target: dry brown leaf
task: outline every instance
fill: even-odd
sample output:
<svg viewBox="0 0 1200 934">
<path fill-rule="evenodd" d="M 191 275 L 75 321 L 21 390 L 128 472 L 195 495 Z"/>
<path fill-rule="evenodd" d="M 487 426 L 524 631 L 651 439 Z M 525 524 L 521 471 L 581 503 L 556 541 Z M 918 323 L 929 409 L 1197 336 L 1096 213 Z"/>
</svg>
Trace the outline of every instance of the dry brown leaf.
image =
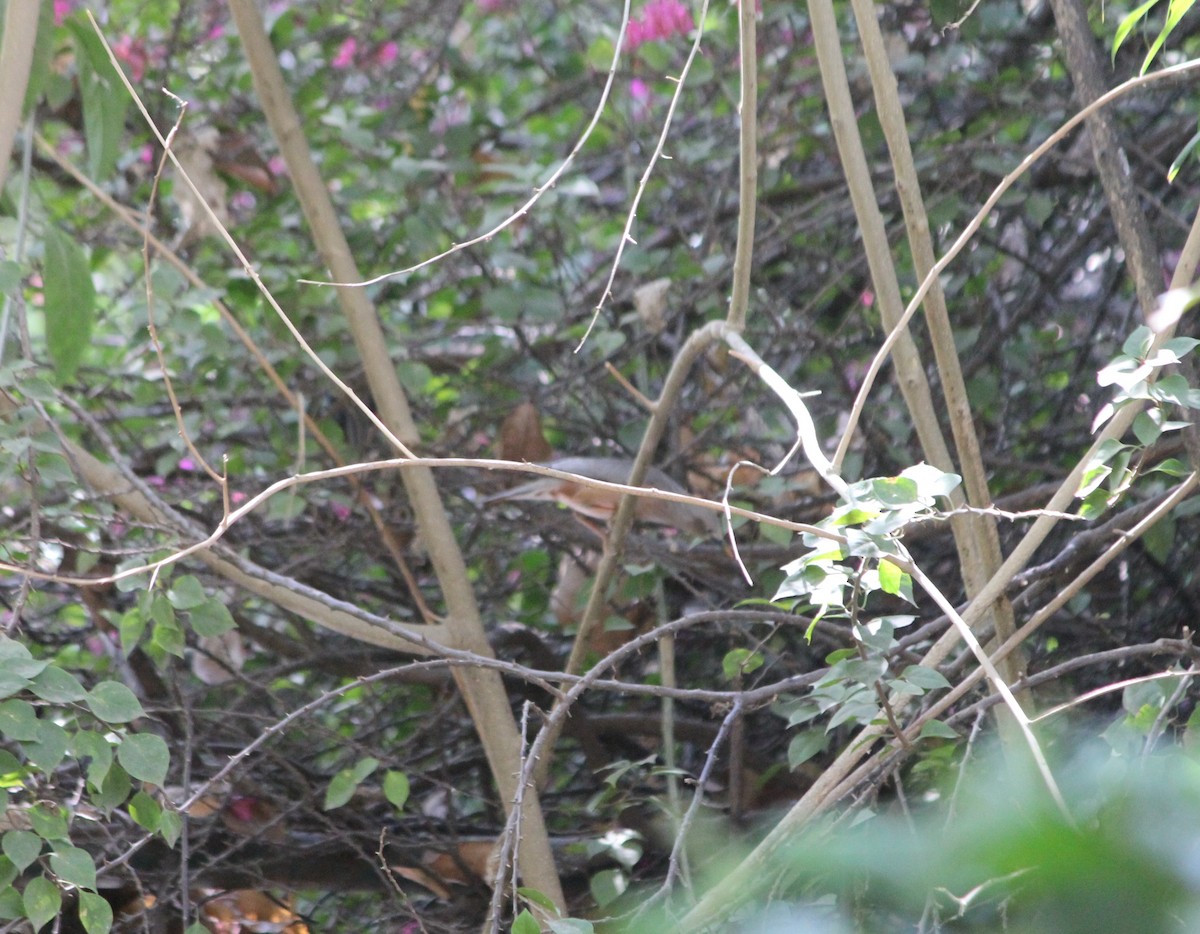
<svg viewBox="0 0 1200 934">
<path fill-rule="evenodd" d="M 427 853 L 423 859 L 424 864 L 442 880 L 448 883 L 464 884 L 475 881 L 482 881 L 490 885 L 495 875 L 494 863 L 496 844 L 494 840 L 461 841 L 457 846 L 455 854 L 432 852 Z"/>
<path fill-rule="evenodd" d="M 552 448 L 543 435 L 539 411 L 531 402 L 526 401 L 513 410 L 506 418 L 501 426 L 498 444 L 498 454 L 501 459 L 534 462 L 549 460 L 552 454 Z"/>
<path fill-rule="evenodd" d="M 664 330 L 667 323 L 667 296 L 672 280 L 668 278 L 660 278 L 644 284 L 635 289 L 633 295 L 634 306 L 641 323 L 648 333 L 656 335 Z"/>
<path fill-rule="evenodd" d="M 261 891 L 245 889 L 226 892 L 202 903 L 199 913 L 201 923 L 214 934 L 251 934 L 255 932 L 280 932 L 284 934 L 308 934 L 308 928 L 287 904 Z"/>
</svg>

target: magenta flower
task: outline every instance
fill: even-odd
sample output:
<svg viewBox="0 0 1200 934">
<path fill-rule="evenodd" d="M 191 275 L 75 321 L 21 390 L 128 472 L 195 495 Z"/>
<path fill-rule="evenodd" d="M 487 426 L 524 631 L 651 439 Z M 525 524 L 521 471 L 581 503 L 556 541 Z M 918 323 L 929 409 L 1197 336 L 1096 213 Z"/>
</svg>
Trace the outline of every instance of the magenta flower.
<svg viewBox="0 0 1200 934">
<path fill-rule="evenodd" d="M 148 58 L 144 41 L 140 39 L 135 39 L 127 34 L 121 36 L 113 47 L 113 53 L 115 57 L 126 65 L 130 78 L 135 82 L 140 82 L 144 76 Z"/>
<path fill-rule="evenodd" d="M 356 52 L 357 52 L 357 40 L 351 37 L 343 41 L 335 57 L 331 62 L 331 67 L 338 69 L 346 69 L 353 65 Z"/>
<path fill-rule="evenodd" d="M 687 35 L 694 26 L 691 12 L 681 0 L 652 0 L 642 9 L 640 18 L 631 18 L 626 33 L 626 45 L 631 52 L 645 42 L 667 39 L 675 35 Z"/>
<path fill-rule="evenodd" d="M 53 12 L 54 22 L 56 26 L 60 26 L 68 15 L 72 12 L 72 5 L 71 0 L 54 0 L 53 7 Z"/>
<path fill-rule="evenodd" d="M 375 55 L 375 59 L 378 65 L 383 66 L 390 65 L 398 56 L 399 52 L 397 43 L 393 41 L 388 41 L 379 47 Z"/>
</svg>

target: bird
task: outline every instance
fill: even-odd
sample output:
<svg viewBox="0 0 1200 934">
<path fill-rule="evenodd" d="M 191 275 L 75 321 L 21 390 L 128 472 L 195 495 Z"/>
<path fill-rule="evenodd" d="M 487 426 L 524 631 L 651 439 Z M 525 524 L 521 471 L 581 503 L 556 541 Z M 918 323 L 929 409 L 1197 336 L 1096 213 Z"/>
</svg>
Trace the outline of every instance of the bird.
<svg viewBox="0 0 1200 934">
<path fill-rule="evenodd" d="M 624 493 L 619 491 L 589 486 L 558 477 L 541 477 L 488 497 L 481 502 L 486 504 L 501 501 L 553 501 L 565 505 L 583 517 L 607 521 L 613 516 Z M 671 527 L 699 536 L 721 537 L 721 521 L 716 513 L 691 504 L 651 497 L 638 496 L 635 503 L 635 515 L 639 520 Z M 630 459 L 615 457 L 569 456 L 545 462 L 544 466 L 590 479 L 628 485 L 634 462 Z M 650 466 L 643 481 L 646 487 L 683 495 L 688 492 L 660 469 Z"/>
</svg>

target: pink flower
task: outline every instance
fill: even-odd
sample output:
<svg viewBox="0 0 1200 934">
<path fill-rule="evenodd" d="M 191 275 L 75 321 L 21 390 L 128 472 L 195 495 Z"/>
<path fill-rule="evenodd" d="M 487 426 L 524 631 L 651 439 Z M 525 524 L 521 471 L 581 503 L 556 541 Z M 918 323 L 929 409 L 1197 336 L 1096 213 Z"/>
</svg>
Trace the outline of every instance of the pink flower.
<svg viewBox="0 0 1200 934">
<path fill-rule="evenodd" d="M 351 514 L 351 508 L 347 504 L 336 502 L 331 502 L 329 508 L 335 518 L 340 522 L 344 522 L 348 520 Z"/>
<path fill-rule="evenodd" d="M 186 472 L 191 472 L 196 470 L 196 464 L 192 459 L 184 457 L 186 458 L 181 458 L 178 464 L 179 469 Z"/>
<path fill-rule="evenodd" d="M 667 39 L 675 35 L 686 35 L 694 26 L 691 11 L 679 0 L 652 0 L 641 10 L 641 17 L 631 19 L 626 30 L 626 42 L 628 49 L 632 51 L 645 42 Z"/>
<path fill-rule="evenodd" d="M 376 63 L 381 66 L 386 66 L 391 64 L 398 56 L 398 44 L 393 41 L 389 41 L 382 44 L 376 52 L 375 57 Z"/>
<path fill-rule="evenodd" d="M 225 25 L 222 23 L 216 23 L 209 31 L 206 36 L 206 41 L 212 41 L 223 37 L 225 33 Z"/>
<path fill-rule="evenodd" d="M 230 500 L 231 504 L 237 506 L 244 502 L 249 498 L 247 493 L 240 491 L 232 491 L 230 495 Z"/>
<path fill-rule="evenodd" d="M 140 39 L 135 39 L 127 34 L 122 36 L 113 47 L 113 53 L 117 59 L 126 65 L 131 79 L 138 83 L 143 79 L 147 62 L 147 55 L 144 41 Z"/>
<path fill-rule="evenodd" d="M 60 26 L 68 15 L 72 12 L 72 5 L 70 0 L 54 0 L 53 7 L 53 12 L 54 22 L 56 26 Z"/>
<path fill-rule="evenodd" d="M 509 4 L 509 0 L 477 0 L 477 4 L 481 11 L 488 13 L 496 13 L 503 12 Z"/>
<path fill-rule="evenodd" d="M 355 55 L 357 51 L 357 40 L 351 37 L 343 41 L 335 57 L 331 62 L 331 67 L 338 69 L 346 69 L 353 65 Z"/>
</svg>

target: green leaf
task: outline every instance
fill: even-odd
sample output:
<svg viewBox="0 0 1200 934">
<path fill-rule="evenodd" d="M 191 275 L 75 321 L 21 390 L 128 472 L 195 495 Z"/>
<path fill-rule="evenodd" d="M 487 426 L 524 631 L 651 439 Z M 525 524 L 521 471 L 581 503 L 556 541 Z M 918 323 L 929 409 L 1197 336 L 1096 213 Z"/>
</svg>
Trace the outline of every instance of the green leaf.
<svg viewBox="0 0 1200 934">
<path fill-rule="evenodd" d="M 72 753 L 78 760 L 88 759 L 87 774 L 89 783 L 95 788 L 100 787 L 113 761 L 112 746 L 104 736 L 92 730 L 80 730 L 72 738 Z"/>
<path fill-rule="evenodd" d="M 31 741 L 36 739 L 38 735 L 38 721 L 35 708 L 27 701 L 16 699 L 10 699 L 0 703 L 0 735 L 12 740 Z"/>
<path fill-rule="evenodd" d="M 919 738 L 929 738 L 958 739 L 958 734 L 954 729 L 943 722 L 935 719 L 925 722 L 920 729 Z"/>
<path fill-rule="evenodd" d="M 165 741 L 157 735 L 148 733 L 140 733 L 126 736 L 118 749 L 117 757 L 120 763 L 132 778 L 158 785 L 162 785 L 166 778 L 170 759 L 169 749 Z"/>
<path fill-rule="evenodd" d="M 722 662 L 724 677 L 731 682 L 742 675 L 751 673 L 763 665 L 764 660 L 761 654 L 745 648 L 735 648 L 726 653 Z"/>
<path fill-rule="evenodd" d="M 1 846 L 4 854 L 8 857 L 21 873 L 36 860 L 41 852 L 44 840 L 39 836 L 29 831 L 12 830 L 4 834 Z"/>
<path fill-rule="evenodd" d="M 168 846 L 173 848 L 178 840 L 182 830 L 182 818 L 175 810 L 164 810 L 161 814 L 159 824 L 159 832 Z"/>
<path fill-rule="evenodd" d="M 511 928 L 512 934 L 540 934 L 541 928 L 534 916 L 526 908 L 515 918 Z"/>
<path fill-rule="evenodd" d="M 1193 6 L 1195 0 L 1170 0 L 1166 19 L 1160 32 L 1152 44 L 1142 64 L 1141 73 L 1145 73 L 1181 19 Z"/>
<path fill-rule="evenodd" d="M 590 891 L 597 905 L 602 908 L 613 901 L 625 892 L 628 886 L 628 877 L 618 869 L 609 869 L 600 871 L 593 875 L 589 881 Z"/>
<path fill-rule="evenodd" d="M 1176 522 L 1173 516 L 1168 515 L 1145 531 L 1141 541 L 1146 550 L 1155 560 L 1167 566 L 1173 553 L 1176 539 Z"/>
<path fill-rule="evenodd" d="M 104 181 L 115 168 L 121 150 L 125 115 L 129 102 L 124 86 L 115 71 L 100 39 L 87 23 L 80 21 L 67 21 L 74 35 L 88 155 L 88 171 L 94 181 Z"/>
<path fill-rule="evenodd" d="M 120 764 L 113 764 L 107 772 L 100 787 L 89 795 L 92 804 L 103 811 L 108 812 L 119 806 L 127 799 L 132 788 L 128 774 Z"/>
<path fill-rule="evenodd" d="M 193 629 L 199 636 L 212 638 L 219 636 L 235 628 L 236 624 L 228 608 L 217 599 L 212 598 L 191 610 L 188 619 Z"/>
<path fill-rule="evenodd" d="M 1119 49 L 1132 30 L 1143 20 L 1152 8 L 1162 0 L 1145 0 L 1147 1 L 1127 15 L 1118 26 L 1114 33 L 1112 55 L 1114 61 Z"/>
<path fill-rule="evenodd" d="M 39 720 L 36 738 L 31 742 L 22 743 L 23 751 L 30 762 L 41 771 L 50 772 L 58 766 L 66 755 L 69 748 L 69 738 L 64 728 L 49 720 Z"/>
<path fill-rule="evenodd" d="M 901 477 L 891 477 L 887 478 L 876 478 L 871 481 L 874 495 L 884 506 L 893 508 L 910 504 L 918 501 L 919 491 L 917 483 L 909 478 Z"/>
<path fill-rule="evenodd" d="M 1161 423 L 1162 417 L 1161 410 L 1156 409 L 1148 411 L 1142 410 L 1135 417 L 1132 428 L 1135 435 L 1141 445 L 1148 447 L 1154 443 L 1162 433 Z"/>
<path fill-rule="evenodd" d="M 10 885 L 0 888 L 0 918 L 12 920 L 25 917 L 25 909 L 20 892 Z"/>
<path fill-rule="evenodd" d="M 1176 155 L 1169 168 L 1167 174 L 1167 179 L 1168 183 L 1172 183 L 1176 178 L 1184 163 L 1200 142 L 1200 132 L 1196 132 L 1187 142 Z"/>
<path fill-rule="evenodd" d="M 406 773 L 390 770 L 385 773 L 383 781 L 383 790 L 386 798 L 398 811 L 402 810 L 410 794 L 410 783 Z"/>
<path fill-rule="evenodd" d="M 803 731 L 794 736 L 789 743 L 787 751 L 787 761 L 790 769 L 794 769 L 826 749 L 829 742 L 829 736 L 825 731 L 817 729 Z"/>
<path fill-rule="evenodd" d="M 50 64 L 55 45 L 54 28 L 54 13 L 53 4 L 43 4 L 40 11 L 37 33 L 34 43 L 34 52 L 29 71 L 29 77 L 22 112 L 27 115 L 40 98 L 51 71 Z"/>
<path fill-rule="evenodd" d="M 52 228 L 46 231 L 43 275 L 46 346 L 59 383 L 67 383 L 73 378 L 86 349 L 90 346 L 95 314 L 95 291 L 87 258 L 80 246 L 64 233 Z"/>
<path fill-rule="evenodd" d="M 879 582 L 882 590 L 887 593 L 898 596 L 901 592 L 903 581 L 907 575 L 896 565 L 886 559 L 880 559 L 878 565 Z"/>
<path fill-rule="evenodd" d="M 171 606 L 178 610 L 190 610 L 202 605 L 209 599 L 200 582 L 194 575 L 184 575 L 175 580 L 167 593 Z"/>
<path fill-rule="evenodd" d="M 138 825 L 151 832 L 157 832 L 159 828 L 162 814 L 162 809 L 156 800 L 143 791 L 137 791 L 128 804 L 129 814 Z"/>
<path fill-rule="evenodd" d="M 168 593 L 157 591 L 150 596 L 149 605 L 150 620 L 160 625 L 175 625 L 176 620 L 175 608 Z"/>
<path fill-rule="evenodd" d="M 80 920 L 87 934 L 105 934 L 112 929 L 113 922 L 113 910 L 108 901 L 101 896 L 92 892 L 80 892 L 79 897 L 79 914 Z"/>
<path fill-rule="evenodd" d="M 553 915 L 559 913 L 557 907 L 551 899 L 539 890 L 526 887 L 517 887 L 518 894 L 533 904 L 543 909 Z"/>
<path fill-rule="evenodd" d="M 351 773 L 356 783 L 360 783 L 374 772 L 378 768 L 379 762 L 377 759 L 370 757 L 364 757 L 357 762 L 352 768 Z"/>
<path fill-rule="evenodd" d="M 127 657 L 140 642 L 146 628 L 148 620 L 138 607 L 133 607 L 121 616 L 118 626 L 122 651 Z"/>
<path fill-rule="evenodd" d="M 153 628 L 151 640 L 152 644 L 166 653 L 182 658 L 186 648 L 186 640 L 182 629 L 173 619 L 169 624 L 157 623 Z"/>
<path fill-rule="evenodd" d="M 323 806 L 326 811 L 335 809 L 344 805 L 351 799 L 359 783 L 355 779 L 350 769 L 343 769 L 333 776 L 327 789 Z"/>
<path fill-rule="evenodd" d="M 76 702 L 86 697 L 86 690 L 75 676 L 63 669 L 50 665 L 32 681 L 31 689 L 34 694 L 47 702 L 59 704 Z"/>
<path fill-rule="evenodd" d="M 951 688 L 950 682 L 939 672 L 932 668 L 920 665 L 910 665 L 904 669 L 900 675 L 901 679 L 926 690 L 941 690 Z"/>
<path fill-rule="evenodd" d="M 69 826 L 68 815 L 65 809 L 60 805 L 50 802 L 39 802 L 27 811 L 33 831 L 45 840 L 58 840 L 67 838 Z"/>
<path fill-rule="evenodd" d="M 38 930 L 58 915 L 61 907 L 61 893 L 55 885 L 42 875 L 33 879 L 27 884 L 22 897 L 24 912 L 34 930 Z"/>
<path fill-rule="evenodd" d="M 86 701 L 89 708 L 96 717 L 107 723 L 125 723 L 145 715 L 144 711 L 139 701 L 130 689 L 124 685 L 114 681 L 103 681 L 90 691 Z"/>
<path fill-rule="evenodd" d="M 95 890 L 96 886 L 96 869 L 91 855 L 83 849 L 69 845 L 59 847 L 50 855 L 50 865 L 55 874 L 64 881 L 79 888 Z"/>
<path fill-rule="evenodd" d="M 29 679 L 15 672 L 0 670 L 0 697 L 9 697 L 28 688 L 31 683 Z"/>
</svg>

